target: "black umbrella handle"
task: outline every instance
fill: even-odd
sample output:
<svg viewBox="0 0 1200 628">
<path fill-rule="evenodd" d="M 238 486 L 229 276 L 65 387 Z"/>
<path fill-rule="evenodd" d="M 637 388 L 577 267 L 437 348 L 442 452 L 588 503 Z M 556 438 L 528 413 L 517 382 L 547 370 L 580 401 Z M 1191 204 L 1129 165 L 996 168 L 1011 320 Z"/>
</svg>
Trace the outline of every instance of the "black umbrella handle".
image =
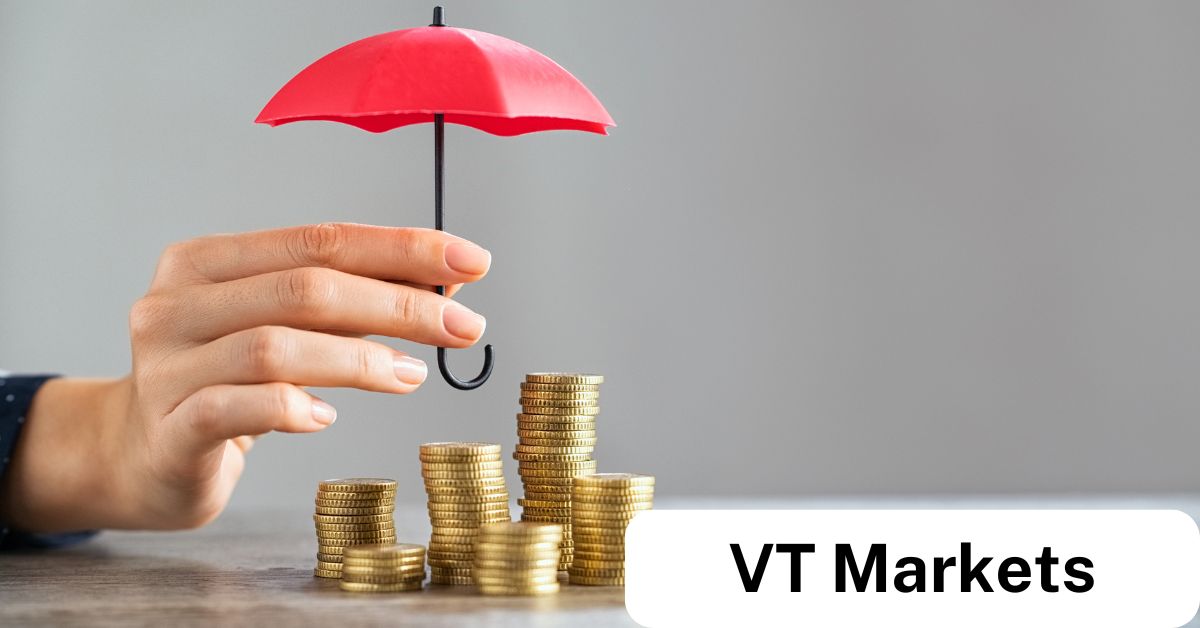
<svg viewBox="0 0 1200 628">
<path fill-rule="evenodd" d="M 444 115 L 438 112 L 434 117 L 434 130 L 435 148 L 434 152 L 435 180 L 434 190 L 435 200 L 435 228 L 440 231 L 444 231 L 443 209 L 444 189 Z M 484 362 L 480 374 L 473 379 L 466 381 L 461 380 L 452 374 L 446 362 L 446 347 L 437 347 L 437 354 L 439 370 L 447 383 L 460 390 L 472 390 L 478 388 L 489 379 L 493 368 L 493 345 L 487 344 L 484 348 Z M 436 293 L 445 296 L 445 286 L 436 286 Z"/>
</svg>

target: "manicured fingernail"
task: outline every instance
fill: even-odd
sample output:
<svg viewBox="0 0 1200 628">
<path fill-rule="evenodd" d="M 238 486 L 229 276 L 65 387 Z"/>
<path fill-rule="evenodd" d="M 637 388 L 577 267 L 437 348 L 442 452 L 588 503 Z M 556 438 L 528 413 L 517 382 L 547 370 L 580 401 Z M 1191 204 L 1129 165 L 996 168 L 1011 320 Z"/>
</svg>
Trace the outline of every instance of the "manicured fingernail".
<svg viewBox="0 0 1200 628">
<path fill-rule="evenodd" d="M 456 242 L 447 245 L 444 252 L 446 264 L 452 269 L 459 272 L 473 275 L 486 273 L 490 266 L 491 258 L 490 252 L 473 244 Z"/>
<path fill-rule="evenodd" d="M 486 323 L 484 317 L 454 302 L 449 302 L 443 310 L 443 320 L 445 328 L 449 333 L 459 338 L 473 341 L 482 336 Z"/>
<path fill-rule="evenodd" d="M 336 420 L 337 413 L 335 408 L 329 404 L 319 399 L 314 399 L 312 405 L 312 415 L 315 421 L 326 426 L 333 424 Z"/>
<path fill-rule="evenodd" d="M 419 385 L 426 379 L 428 370 L 426 364 L 422 360 L 405 355 L 397 355 L 394 359 L 394 367 L 397 378 L 402 382 L 413 385 Z"/>
</svg>

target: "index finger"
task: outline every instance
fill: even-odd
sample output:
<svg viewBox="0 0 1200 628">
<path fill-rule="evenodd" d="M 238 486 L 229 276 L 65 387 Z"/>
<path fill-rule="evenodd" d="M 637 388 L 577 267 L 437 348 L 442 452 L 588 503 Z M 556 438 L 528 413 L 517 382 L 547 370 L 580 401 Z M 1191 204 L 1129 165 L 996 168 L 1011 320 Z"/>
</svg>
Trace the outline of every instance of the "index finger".
<svg viewBox="0 0 1200 628">
<path fill-rule="evenodd" d="M 465 239 L 433 229 L 385 227 L 347 223 L 325 223 L 320 224 L 244 233 L 212 235 L 172 245 L 163 253 L 151 289 L 198 283 L 216 283 L 301 267 L 324 267 L 370 278 L 430 285 L 462 284 L 477 281 L 487 273 L 491 259 L 490 253 Z"/>
</svg>

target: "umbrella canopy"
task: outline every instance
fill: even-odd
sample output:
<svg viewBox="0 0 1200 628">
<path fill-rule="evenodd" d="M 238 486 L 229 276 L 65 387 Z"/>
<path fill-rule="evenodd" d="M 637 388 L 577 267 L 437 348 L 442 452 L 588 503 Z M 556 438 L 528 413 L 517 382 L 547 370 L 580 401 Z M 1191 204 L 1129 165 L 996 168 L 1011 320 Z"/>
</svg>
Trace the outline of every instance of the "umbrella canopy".
<svg viewBox="0 0 1200 628">
<path fill-rule="evenodd" d="M 552 60 L 533 49 L 503 37 L 469 29 L 430 25 L 384 33 L 353 42 L 324 56 L 296 75 L 269 101 L 255 121 L 273 126 L 304 120 L 336 121 L 376 133 L 415 123 L 433 122 L 435 113 L 443 113 L 445 122 L 469 126 L 495 135 L 510 136 L 545 130 L 576 130 L 604 134 L 614 122 L 602 105 L 582 83 Z"/>
</svg>

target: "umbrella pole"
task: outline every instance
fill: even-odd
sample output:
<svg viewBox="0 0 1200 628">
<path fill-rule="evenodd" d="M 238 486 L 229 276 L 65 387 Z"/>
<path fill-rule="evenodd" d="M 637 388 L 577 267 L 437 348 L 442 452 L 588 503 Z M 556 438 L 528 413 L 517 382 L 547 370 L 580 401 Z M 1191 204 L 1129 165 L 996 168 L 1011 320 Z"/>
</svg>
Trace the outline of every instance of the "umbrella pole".
<svg viewBox="0 0 1200 628">
<path fill-rule="evenodd" d="M 434 191 L 435 213 L 435 228 L 440 231 L 444 231 L 444 114 L 437 112 L 434 116 L 434 168 L 435 172 Z M 493 368 L 493 346 L 489 344 L 484 347 L 484 362 L 480 374 L 471 380 L 465 381 L 459 379 L 451 373 L 446 362 L 446 350 L 443 346 L 437 348 L 438 367 L 445 381 L 453 387 L 462 390 L 472 390 L 479 387 L 489 379 Z M 445 296 L 445 286 L 436 286 L 436 293 Z"/>
</svg>

